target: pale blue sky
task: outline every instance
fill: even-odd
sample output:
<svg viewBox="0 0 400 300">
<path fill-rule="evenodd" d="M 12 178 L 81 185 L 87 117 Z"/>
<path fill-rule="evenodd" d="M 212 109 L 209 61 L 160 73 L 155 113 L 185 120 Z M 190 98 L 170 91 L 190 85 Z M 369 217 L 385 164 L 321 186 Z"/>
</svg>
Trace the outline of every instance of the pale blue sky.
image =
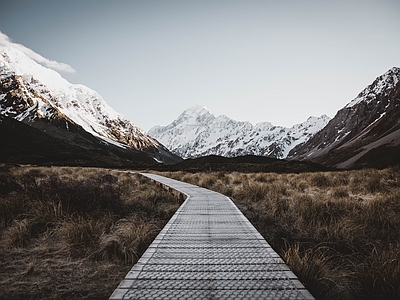
<svg viewBox="0 0 400 300">
<path fill-rule="evenodd" d="M 0 31 L 17 43 L 22 44 L 49 59 L 68 64 L 77 72 L 61 74 L 71 82 L 83 84 L 97 91 L 115 110 L 146 130 L 155 125 L 167 125 L 185 109 L 198 104 L 204 105 L 216 115 L 223 114 L 238 120 L 248 120 L 253 123 L 268 121 L 276 125 L 291 126 L 306 120 L 310 115 L 326 114 L 331 117 L 377 77 L 393 66 L 400 66 L 400 0 L 311 1 L 307 0 L 247 1 L 223 0 L 209 1 L 131 1 L 71 0 L 67 1 L 47 0 L 20 0 L 6 1 L 0 0 Z"/>
</svg>

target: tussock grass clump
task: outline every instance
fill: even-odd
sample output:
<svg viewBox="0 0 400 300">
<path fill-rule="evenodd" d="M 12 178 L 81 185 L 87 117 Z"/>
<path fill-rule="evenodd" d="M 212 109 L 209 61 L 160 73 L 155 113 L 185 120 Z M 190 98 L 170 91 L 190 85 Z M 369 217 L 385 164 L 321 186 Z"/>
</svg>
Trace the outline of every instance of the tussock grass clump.
<svg viewBox="0 0 400 300">
<path fill-rule="evenodd" d="M 311 292 L 318 299 L 400 299 L 400 169 L 395 167 L 383 170 L 363 170 L 290 174 L 249 173 L 243 174 L 235 172 L 216 176 L 213 172 L 193 174 L 189 173 L 169 174 L 176 179 L 180 179 L 194 184 L 199 183 L 199 179 L 207 177 L 208 182 L 218 182 L 219 178 L 224 178 L 224 184 L 208 184 L 210 188 L 220 192 L 228 191 L 233 200 L 271 245 L 284 259 Z"/>
<path fill-rule="evenodd" d="M 20 247 L 26 247 L 29 242 L 32 229 L 32 225 L 29 219 L 25 219 L 19 220 L 13 220 L 10 226 L 7 227 L 3 232 L 2 240 L 3 240 L 2 246 L 7 249 L 7 248 Z"/>
<path fill-rule="evenodd" d="M 112 227 L 109 233 L 103 233 L 99 239 L 99 248 L 91 255 L 96 259 L 112 261 L 123 261 L 132 264 L 136 262 L 142 253 L 146 250 L 146 246 L 152 242 L 151 237 L 159 231 L 156 224 L 145 222 L 140 219 L 119 219 Z"/>
<path fill-rule="evenodd" d="M 374 236 L 377 239 L 382 239 L 394 242 L 400 242 L 400 191 L 394 194 L 378 197 L 376 199 L 370 200 L 362 204 L 361 213 L 357 215 L 356 220 L 364 227 L 368 228 L 370 235 Z"/>
<path fill-rule="evenodd" d="M 0 185 L 0 253 L 2 257 L 0 264 L 0 299 L 73 299 L 78 298 L 107 299 L 119 283 L 180 205 L 177 198 L 141 175 L 93 168 L 41 167 L 12 167 L 0 166 L 0 179 L 4 179 Z"/>
<path fill-rule="evenodd" d="M 345 171 L 339 171 L 341 172 L 336 172 L 331 174 L 330 177 L 332 178 L 331 181 L 332 186 L 340 187 L 347 186 L 350 182 L 349 173 L 351 172 Z"/>
<path fill-rule="evenodd" d="M 359 299 L 399 299 L 400 289 L 399 283 L 400 271 L 400 244 L 392 245 L 386 248 L 379 247 L 379 249 L 375 248 L 371 250 L 370 254 L 366 260 L 359 256 L 356 261 L 360 264 L 357 266 L 358 274 L 361 282 L 365 283 L 360 291 L 358 295 Z"/>
<path fill-rule="evenodd" d="M 99 239 L 100 235 L 105 232 L 107 224 L 104 220 L 100 220 L 96 218 L 88 217 L 84 217 L 77 215 L 73 215 L 68 218 L 62 222 L 59 229 L 59 233 L 63 244 L 63 250 L 73 255 L 78 256 L 87 256 L 96 249 Z"/>
<path fill-rule="evenodd" d="M 297 190 L 298 191 L 303 193 L 309 186 L 310 185 L 306 182 L 308 181 L 302 180 L 298 180 L 300 181 L 295 181 L 293 185 Z"/>
<path fill-rule="evenodd" d="M 332 249 L 321 245 L 316 246 L 305 250 L 301 249 L 300 244 L 294 244 L 284 251 L 282 256 L 288 265 L 290 265 L 299 275 L 299 279 L 306 283 L 306 287 L 310 290 L 314 291 L 314 296 L 318 299 L 357 299 L 353 293 L 359 286 L 354 286 L 353 277 L 356 275 L 352 269 L 352 262 L 348 261 L 342 262 L 338 257 L 337 253 L 332 253 Z M 349 267 L 346 268 L 340 267 L 345 264 Z"/>
<path fill-rule="evenodd" d="M 317 187 L 323 188 L 328 187 L 331 185 L 331 179 L 323 173 L 316 173 L 312 175 L 311 176 L 311 184 Z"/>
<path fill-rule="evenodd" d="M 11 191 L 8 195 L 4 196 L 0 196 L 0 221 L 3 221 L 0 225 L 5 227 L 10 224 L 11 221 L 15 219 L 18 214 L 25 209 L 25 204 L 27 201 L 26 196 L 16 192 Z"/>
<path fill-rule="evenodd" d="M 343 186 L 341 186 L 334 189 L 333 188 L 332 196 L 337 199 L 339 199 L 349 197 L 349 193 L 347 187 Z"/>
<path fill-rule="evenodd" d="M 243 186 L 241 190 L 236 193 L 239 195 L 241 195 L 241 197 L 245 197 L 254 202 L 258 202 L 266 198 L 269 191 L 270 190 L 268 185 L 264 183 L 257 184 L 250 182 L 246 182 Z"/>
</svg>

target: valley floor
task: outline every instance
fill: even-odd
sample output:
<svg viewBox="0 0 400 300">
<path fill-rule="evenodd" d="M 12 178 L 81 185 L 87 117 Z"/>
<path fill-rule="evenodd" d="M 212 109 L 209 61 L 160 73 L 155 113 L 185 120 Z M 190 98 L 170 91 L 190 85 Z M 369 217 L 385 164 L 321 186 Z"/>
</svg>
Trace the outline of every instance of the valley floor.
<svg viewBox="0 0 400 300">
<path fill-rule="evenodd" d="M 179 200 L 140 175 L 95 168 L 39 167 L 23 167 L 2 165 L 0 169 L 0 299 L 107 299 L 179 206 Z M 165 176 L 196 184 L 228 195 L 283 258 L 317 299 L 400 299 L 400 177 L 400 168 L 390 168 L 382 170 L 371 169 L 354 171 L 290 173 L 186 172 L 161 172 Z"/>
</svg>

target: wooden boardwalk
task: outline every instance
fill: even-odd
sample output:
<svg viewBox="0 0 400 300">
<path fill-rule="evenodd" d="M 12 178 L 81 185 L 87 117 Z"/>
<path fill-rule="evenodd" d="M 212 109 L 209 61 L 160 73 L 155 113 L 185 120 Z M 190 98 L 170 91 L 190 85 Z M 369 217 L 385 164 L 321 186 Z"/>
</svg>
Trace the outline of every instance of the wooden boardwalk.
<svg viewBox="0 0 400 300">
<path fill-rule="evenodd" d="M 188 197 L 137 263 L 128 274 L 111 296 L 109 300 L 126 299 L 314 299 L 284 263 L 279 256 L 244 216 L 228 197 L 212 191 L 189 184 L 152 174 L 142 174 L 188 195 Z"/>
</svg>

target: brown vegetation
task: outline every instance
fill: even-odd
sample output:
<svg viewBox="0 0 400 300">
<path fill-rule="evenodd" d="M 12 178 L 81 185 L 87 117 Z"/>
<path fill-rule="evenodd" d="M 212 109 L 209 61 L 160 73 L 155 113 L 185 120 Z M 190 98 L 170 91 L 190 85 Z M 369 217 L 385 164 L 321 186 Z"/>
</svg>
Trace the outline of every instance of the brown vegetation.
<svg viewBox="0 0 400 300">
<path fill-rule="evenodd" d="M 107 299 L 179 206 L 179 202 L 174 196 L 140 175 L 94 168 L 38 167 L 20 167 L 0 166 L 0 299 Z"/>
<path fill-rule="evenodd" d="M 142 176 L 93 168 L 49 168 L 0 166 L 0 299 L 106 299 L 147 247 L 180 204 L 172 195 Z M 275 249 L 282 256 L 317 299 L 400 299 L 400 169 L 392 168 L 383 170 L 370 170 L 306 173 L 297 174 L 218 172 L 190 173 L 182 172 L 170 172 L 163 175 L 200 185 L 230 196 Z"/>
<path fill-rule="evenodd" d="M 164 175 L 212 189 L 230 196 L 266 239 L 285 260 L 317 299 L 400 299 L 400 172 L 399 167 L 381 170 L 371 169 L 352 171 L 305 173 L 295 174 L 218 172 L 196 173 L 171 172 Z"/>
</svg>

